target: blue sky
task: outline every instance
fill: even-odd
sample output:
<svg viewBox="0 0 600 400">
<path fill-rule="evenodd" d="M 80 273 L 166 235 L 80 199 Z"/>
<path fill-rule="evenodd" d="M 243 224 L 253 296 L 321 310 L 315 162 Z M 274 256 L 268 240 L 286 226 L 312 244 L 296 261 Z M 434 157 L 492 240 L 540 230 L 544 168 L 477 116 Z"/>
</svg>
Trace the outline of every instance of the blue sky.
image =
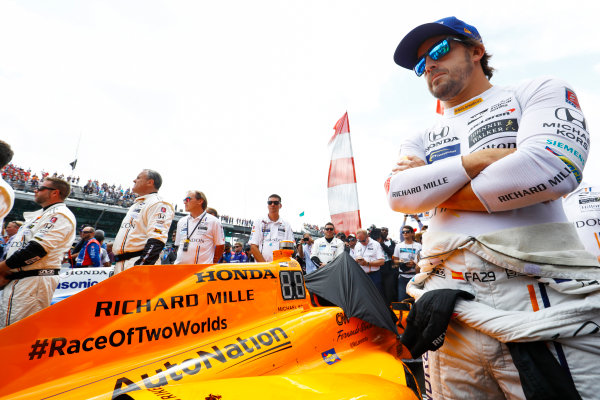
<svg viewBox="0 0 600 400">
<path fill-rule="evenodd" d="M 283 214 L 297 230 L 303 221 L 322 224 L 329 219 L 326 186 L 329 157 L 327 146 L 335 122 L 348 110 L 353 143 L 363 224 L 399 228 L 402 216 L 389 210 L 384 197 L 383 182 L 394 161 L 403 136 L 429 126 L 436 105 L 422 81 L 394 64 L 391 57 L 400 38 L 416 25 L 453 14 L 478 28 L 498 70 L 491 83 L 502 86 L 541 75 L 553 75 L 568 81 L 579 96 L 595 144 L 600 123 L 600 42 L 597 37 L 597 3 L 590 1 L 504 1 L 494 5 L 433 1 L 426 7 L 401 1 L 231 1 L 225 2 L 173 1 L 2 1 L 0 5 L 0 122 L 4 138 L 16 149 L 15 163 L 37 170 L 67 171 L 81 133 L 77 175 L 128 185 L 142 168 L 154 168 L 164 175 L 163 195 L 180 205 L 186 189 L 204 190 L 211 205 L 224 215 L 254 218 L 266 213 L 266 197 L 273 192 L 283 195 Z M 593 143 L 585 178 L 599 183 L 600 158 Z"/>
</svg>

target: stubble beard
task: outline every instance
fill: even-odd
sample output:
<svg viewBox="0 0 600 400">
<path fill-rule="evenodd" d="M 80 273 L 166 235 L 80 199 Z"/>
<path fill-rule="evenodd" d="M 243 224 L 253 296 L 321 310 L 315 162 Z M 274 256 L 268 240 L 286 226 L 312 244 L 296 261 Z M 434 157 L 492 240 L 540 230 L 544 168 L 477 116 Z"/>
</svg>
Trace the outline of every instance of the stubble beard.
<svg viewBox="0 0 600 400">
<path fill-rule="evenodd" d="M 465 51 L 465 64 L 457 68 L 451 73 L 449 70 L 445 70 L 446 74 L 442 79 L 446 79 L 444 83 L 438 84 L 434 89 L 432 82 L 428 81 L 428 87 L 431 94 L 436 98 L 442 101 L 448 101 L 454 98 L 464 89 L 465 83 L 470 75 L 472 74 L 474 67 L 470 61 L 468 52 Z"/>
</svg>

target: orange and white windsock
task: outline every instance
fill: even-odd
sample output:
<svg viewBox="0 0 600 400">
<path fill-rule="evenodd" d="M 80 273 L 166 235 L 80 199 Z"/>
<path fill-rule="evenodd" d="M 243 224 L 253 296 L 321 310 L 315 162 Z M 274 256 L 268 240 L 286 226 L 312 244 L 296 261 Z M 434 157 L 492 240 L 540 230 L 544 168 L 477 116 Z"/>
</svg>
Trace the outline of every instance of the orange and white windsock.
<svg viewBox="0 0 600 400">
<path fill-rule="evenodd" d="M 337 232 L 343 232 L 347 235 L 350 233 L 355 233 L 361 226 L 360 212 L 359 205 L 353 154 L 350 135 L 348 116 L 347 111 L 342 118 L 334 125 L 335 133 L 329 141 L 331 155 L 328 179 L 328 197 L 331 219 L 335 226 Z"/>
</svg>

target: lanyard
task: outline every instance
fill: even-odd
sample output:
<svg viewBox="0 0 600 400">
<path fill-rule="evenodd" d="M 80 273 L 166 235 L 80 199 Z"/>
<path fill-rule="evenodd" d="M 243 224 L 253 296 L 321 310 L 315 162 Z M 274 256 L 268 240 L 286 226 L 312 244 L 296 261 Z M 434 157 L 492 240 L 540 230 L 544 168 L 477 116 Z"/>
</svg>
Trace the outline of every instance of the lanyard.
<svg viewBox="0 0 600 400">
<path fill-rule="evenodd" d="M 200 220 L 199 221 L 194 228 L 190 234 L 189 229 L 189 217 L 186 222 L 187 231 L 186 236 L 187 236 L 186 241 L 189 242 L 190 240 L 190 238 L 201 223 L 206 214 L 206 211 L 204 211 L 204 213 L 200 216 Z"/>
</svg>

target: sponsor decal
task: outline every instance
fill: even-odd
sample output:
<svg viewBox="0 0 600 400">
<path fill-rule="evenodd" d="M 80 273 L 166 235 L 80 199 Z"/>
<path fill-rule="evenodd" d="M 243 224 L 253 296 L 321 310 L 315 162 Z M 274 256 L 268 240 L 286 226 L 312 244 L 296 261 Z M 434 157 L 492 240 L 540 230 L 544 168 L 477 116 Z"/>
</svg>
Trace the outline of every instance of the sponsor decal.
<svg viewBox="0 0 600 400">
<path fill-rule="evenodd" d="M 343 340 L 351 337 L 358 334 L 370 329 L 374 326 L 373 325 L 367 322 L 361 321 L 362 322 L 355 327 L 357 328 L 347 331 L 343 330 L 343 329 L 338 331 L 337 341 Z"/>
<path fill-rule="evenodd" d="M 155 228 L 153 231 L 155 233 L 162 234 L 162 230 L 158 229 Z"/>
<path fill-rule="evenodd" d="M 50 223 L 54 223 L 56 222 L 58 218 L 57 217 L 53 217 L 50 219 Z"/>
<path fill-rule="evenodd" d="M 334 348 L 332 348 L 322 353 L 322 357 L 325 362 L 329 365 L 335 364 L 337 362 L 341 361 L 341 359 L 336 353 Z"/>
<path fill-rule="evenodd" d="M 340 326 L 349 323 L 349 320 L 343 312 L 339 312 L 341 313 L 336 313 L 336 324 Z"/>
<path fill-rule="evenodd" d="M 278 312 L 282 312 L 292 310 L 299 308 L 297 305 L 288 305 L 284 306 L 279 306 L 278 308 Z"/>
<path fill-rule="evenodd" d="M 439 132 L 433 131 L 428 133 L 428 138 L 430 142 L 433 142 L 438 141 L 448 136 L 449 132 L 449 127 L 447 126 L 443 126 Z"/>
<path fill-rule="evenodd" d="M 433 181 L 424 183 L 423 186 L 424 189 L 431 189 L 444 185 L 448 183 L 448 177 L 442 177 L 444 178 L 440 178 Z"/>
<path fill-rule="evenodd" d="M 88 337 L 82 340 L 78 339 L 68 339 L 64 337 L 37 339 L 35 343 L 31 345 L 31 351 L 29 355 L 29 360 L 38 359 L 45 357 L 63 356 L 96 350 L 102 350 L 108 347 L 119 347 L 123 345 L 136 345 L 142 343 L 174 338 L 218 330 L 227 330 L 227 320 L 218 316 L 215 318 L 209 318 L 201 322 L 183 321 L 171 323 L 161 327 L 150 328 L 146 326 L 130 327 L 127 331 L 119 329 L 113 331 L 108 334 L 95 337 Z"/>
<path fill-rule="evenodd" d="M 491 106 L 490 108 L 490 112 L 496 111 L 496 110 L 501 108 L 506 107 L 511 103 L 512 99 L 512 97 L 509 97 L 509 98 L 502 100 L 498 103 Z"/>
<path fill-rule="evenodd" d="M 500 202 L 512 201 L 510 200 L 516 200 L 520 198 L 547 190 L 547 186 L 543 183 L 536 186 L 525 189 L 519 190 L 499 196 L 497 197 Z"/>
<path fill-rule="evenodd" d="M 391 180 L 391 176 L 387 178 L 384 184 L 384 186 L 386 194 L 389 194 L 390 184 Z"/>
<path fill-rule="evenodd" d="M 166 207 L 161 207 L 161 212 L 164 213 L 167 211 Z"/>
<path fill-rule="evenodd" d="M 488 110 L 487 108 L 475 114 L 470 117 L 468 122 L 467 125 L 469 125 L 474 122 L 476 121 L 484 115 Z"/>
<path fill-rule="evenodd" d="M 454 115 L 456 115 L 470 109 L 483 102 L 483 98 L 477 98 L 465 104 L 454 109 Z"/>
<path fill-rule="evenodd" d="M 577 228 L 582 228 L 586 226 L 600 226 L 600 218 L 593 218 L 585 220 L 577 221 L 576 220 L 575 224 Z"/>
<path fill-rule="evenodd" d="M 425 149 L 426 153 L 433 149 L 443 145 L 459 141 L 459 138 L 456 136 L 454 136 L 450 138 L 444 138 L 430 143 Z"/>
<path fill-rule="evenodd" d="M 94 281 L 90 279 L 86 280 L 88 281 L 65 282 L 60 282 L 58 286 L 57 285 L 57 290 L 76 289 L 85 289 L 90 287 L 98 283 L 98 281 Z"/>
<path fill-rule="evenodd" d="M 565 99 L 566 103 L 580 110 L 581 110 L 576 94 L 570 89 L 565 87 Z"/>
<path fill-rule="evenodd" d="M 546 146 L 545 149 L 549 151 L 563 161 L 567 166 L 571 173 L 573 173 L 576 179 L 577 183 L 580 183 L 582 179 L 582 174 L 580 170 L 574 165 L 572 161 L 560 153 Z M 548 139 L 547 142 L 549 141 Z"/>
<path fill-rule="evenodd" d="M 498 114 L 492 115 L 484 119 L 471 121 L 476 123 L 473 126 L 469 127 L 469 132 L 471 132 L 479 126 L 484 123 L 495 119 L 499 119 L 502 117 L 509 116 L 514 112 L 517 110 L 514 108 L 512 108 Z"/>
<path fill-rule="evenodd" d="M 455 156 L 460 154 L 460 143 L 453 145 L 449 146 L 433 151 L 429 154 L 426 157 L 427 164 L 431 164 L 436 161 L 450 157 Z"/>
<path fill-rule="evenodd" d="M 498 133 L 509 132 L 518 132 L 518 123 L 517 119 L 506 119 L 494 121 L 482 126 L 474 131 L 469 136 L 469 147 L 473 147 L 477 143 L 480 141 Z"/>
<path fill-rule="evenodd" d="M 212 293 L 208 292 L 206 298 L 207 296 L 207 304 L 221 304 L 242 302 L 253 301 L 254 299 L 254 289 L 246 289 L 248 290 L 226 291 Z"/>
<path fill-rule="evenodd" d="M 392 198 L 405 196 L 406 195 L 415 194 L 421 192 L 422 188 L 420 185 L 419 186 L 404 190 L 403 189 L 398 191 L 392 192 Z"/>
<path fill-rule="evenodd" d="M 582 113 L 569 108 L 562 107 L 555 109 L 555 115 L 557 119 L 568 122 L 574 124 L 587 131 L 587 124 L 585 119 Z"/>
<path fill-rule="evenodd" d="M 217 281 L 240 280 L 270 279 L 276 279 L 276 277 L 270 269 L 256 269 L 232 270 L 222 269 L 224 270 L 210 271 L 204 271 L 196 273 L 197 281 L 196 283 L 200 283 Z"/>
<path fill-rule="evenodd" d="M 207 370 L 219 365 L 225 365 L 232 362 L 238 364 L 249 362 L 257 358 L 264 357 L 292 348 L 291 343 L 285 331 L 279 327 L 275 327 L 244 339 L 239 337 L 224 346 L 213 345 L 210 349 L 206 348 L 195 353 L 199 356 L 182 360 L 179 364 L 169 361 L 164 363 L 164 368 L 154 369 L 149 373 L 145 373 L 140 376 L 130 378 L 126 376 L 122 376 L 116 379 L 112 399 L 124 393 L 140 390 L 144 387 L 147 389 L 167 386 L 171 382 L 179 381 L 188 375 L 196 375 L 203 370 Z M 221 364 L 216 364 L 217 360 Z"/>
<path fill-rule="evenodd" d="M 132 300 L 100 301 L 96 303 L 95 317 L 106 316 L 113 316 L 140 313 L 159 311 L 180 308 L 198 307 L 199 303 L 198 294 L 188 294 L 184 296 L 180 295 L 163 298 L 161 297 L 150 299 L 140 300 L 142 299 Z"/>
<path fill-rule="evenodd" d="M 552 186 L 556 186 L 559 184 L 571 174 L 571 170 L 567 167 L 565 167 L 565 168 L 552 178 L 548 180 L 548 183 Z"/>
</svg>

